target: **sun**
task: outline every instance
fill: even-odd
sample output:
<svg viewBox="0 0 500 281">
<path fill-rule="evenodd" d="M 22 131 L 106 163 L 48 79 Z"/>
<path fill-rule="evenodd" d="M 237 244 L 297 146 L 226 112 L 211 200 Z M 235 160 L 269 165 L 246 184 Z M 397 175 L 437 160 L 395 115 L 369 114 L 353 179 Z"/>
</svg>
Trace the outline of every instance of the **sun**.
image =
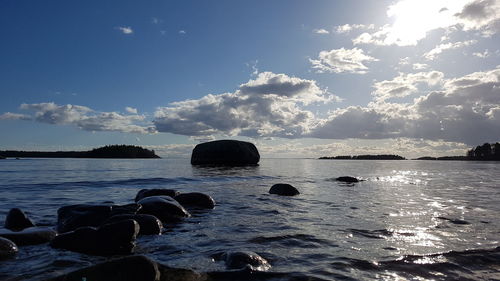
<svg viewBox="0 0 500 281">
<path fill-rule="evenodd" d="M 394 18 L 394 23 L 386 28 L 387 35 L 386 39 L 386 43 L 390 44 L 407 45 L 415 45 L 420 40 L 426 37 L 427 32 L 435 29 L 447 27 L 453 25 L 456 21 L 455 14 L 461 11 L 462 7 L 470 0 L 402 0 L 393 5 L 389 6 L 387 13 L 389 17 Z"/>
</svg>

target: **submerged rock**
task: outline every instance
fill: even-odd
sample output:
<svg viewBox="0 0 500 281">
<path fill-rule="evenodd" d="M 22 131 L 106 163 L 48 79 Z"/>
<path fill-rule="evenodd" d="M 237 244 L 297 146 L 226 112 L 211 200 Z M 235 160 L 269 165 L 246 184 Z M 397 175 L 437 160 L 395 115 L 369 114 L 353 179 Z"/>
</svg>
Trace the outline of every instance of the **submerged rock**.
<svg viewBox="0 0 500 281">
<path fill-rule="evenodd" d="M 138 203 L 142 206 L 140 213 L 145 214 L 149 214 L 155 216 L 163 222 L 177 222 L 186 217 L 190 216 L 189 212 L 184 209 L 179 203 L 172 198 L 168 196 L 151 196 L 140 200 Z"/>
<path fill-rule="evenodd" d="M 177 191 L 172 189 L 141 189 L 137 194 L 135 198 L 135 202 L 137 202 L 144 198 L 154 196 L 159 196 L 163 195 L 165 196 L 169 196 L 173 198 L 181 193 Z"/>
<path fill-rule="evenodd" d="M 244 269 L 250 267 L 251 270 L 260 271 L 265 271 L 271 268 L 271 265 L 263 258 L 257 254 L 253 252 L 245 251 L 238 251 L 236 252 L 230 252 L 222 254 L 222 258 L 225 262 L 228 269 Z"/>
<path fill-rule="evenodd" d="M 161 230 L 163 226 L 160 220 L 156 217 L 152 215 L 144 214 L 123 214 L 119 215 L 113 216 L 107 220 L 103 223 L 106 224 L 132 219 L 136 221 L 139 225 L 140 229 L 139 231 L 139 235 L 157 235 L 161 234 Z"/>
<path fill-rule="evenodd" d="M 174 199 L 178 202 L 184 207 L 193 207 L 205 209 L 213 209 L 215 206 L 215 202 L 213 198 L 206 194 L 197 192 L 193 192 L 189 193 L 182 193 L 174 197 Z"/>
<path fill-rule="evenodd" d="M 18 251 L 18 248 L 14 242 L 8 239 L 1 237 L 0 238 L 0 260 L 7 259 L 12 257 L 15 256 Z"/>
<path fill-rule="evenodd" d="M 335 179 L 336 181 L 350 183 L 356 183 L 360 181 L 360 180 L 354 177 L 348 176 L 341 176 L 343 177 L 339 177 Z"/>
<path fill-rule="evenodd" d="M 275 194 L 285 196 L 294 196 L 300 194 L 300 192 L 293 186 L 289 184 L 280 183 L 272 186 L 269 191 L 270 194 Z"/>
<path fill-rule="evenodd" d="M 115 259 L 68 273 L 45 281 L 80 281 L 84 280 L 129 281 L 203 281 L 208 279 L 206 275 L 195 272 L 191 270 L 171 268 L 157 263 L 149 258 L 141 255 L 136 255 Z"/>
<path fill-rule="evenodd" d="M 98 229 L 91 227 L 82 227 L 70 232 L 65 233 L 58 236 L 50 243 L 53 248 L 59 248 L 82 253 L 102 256 L 122 254 L 129 254 L 133 253 L 135 246 L 135 240 L 139 232 L 139 224 L 134 220 L 127 220 L 103 225 Z"/>
<path fill-rule="evenodd" d="M 41 244 L 49 242 L 54 239 L 57 235 L 56 231 L 50 228 L 42 227 L 31 227 L 23 230 L 14 232 L 10 231 L 6 231 L 0 232 L 0 236 L 8 239 L 14 242 L 17 246 L 34 245 Z"/>
<path fill-rule="evenodd" d="M 15 231 L 20 231 L 27 228 L 32 227 L 36 226 L 35 225 L 32 220 L 27 217 L 27 216 L 21 209 L 17 208 L 13 208 L 7 214 L 4 227 L 10 230 Z"/>
<path fill-rule="evenodd" d="M 215 141 L 198 144 L 192 151 L 191 162 L 192 165 L 225 165 L 232 166 L 255 165 L 260 161 L 260 155 L 254 144 L 248 142 L 233 140 L 218 140 L 220 141 Z"/>
<path fill-rule="evenodd" d="M 88 226 L 95 227 L 102 225 L 105 220 L 114 215 L 123 214 L 133 214 L 137 213 L 141 206 L 137 204 L 130 204 L 121 206 L 117 205 L 101 205 L 79 204 L 77 205 L 70 205 L 59 208 L 58 213 L 57 229 L 59 233 L 62 233 L 74 230 L 80 227 Z"/>
</svg>

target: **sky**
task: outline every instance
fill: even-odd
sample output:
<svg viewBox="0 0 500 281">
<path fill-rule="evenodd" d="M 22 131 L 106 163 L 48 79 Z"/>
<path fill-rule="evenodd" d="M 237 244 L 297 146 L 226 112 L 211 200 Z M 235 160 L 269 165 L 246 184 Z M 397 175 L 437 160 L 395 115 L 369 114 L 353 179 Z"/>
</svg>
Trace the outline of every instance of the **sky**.
<svg viewBox="0 0 500 281">
<path fill-rule="evenodd" d="M 296 0 L 214 1 L 168 0 L 134 1 L 0 0 L 0 150 L 84 150 L 108 144 L 131 144 L 153 149 L 162 157 L 188 157 L 196 143 L 219 139 L 238 139 L 256 143 L 262 157 L 309 157 L 368 154 L 397 154 L 410 158 L 422 156 L 464 155 L 466 150 L 483 143 L 500 141 L 500 0 L 324 0 L 306 1 Z"/>
</svg>

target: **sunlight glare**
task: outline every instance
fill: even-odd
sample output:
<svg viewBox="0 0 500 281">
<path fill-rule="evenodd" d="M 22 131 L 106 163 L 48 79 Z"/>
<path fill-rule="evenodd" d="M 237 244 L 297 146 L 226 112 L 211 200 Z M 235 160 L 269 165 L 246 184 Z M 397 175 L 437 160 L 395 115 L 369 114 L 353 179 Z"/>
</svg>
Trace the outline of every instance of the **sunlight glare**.
<svg viewBox="0 0 500 281">
<path fill-rule="evenodd" d="M 386 29 L 387 34 L 386 43 L 392 43 L 400 45 L 415 45 L 421 39 L 425 38 L 428 32 L 435 29 L 451 26 L 456 23 L 455 14 L 459 12 L 469 0 L 403 0 L 390 6 L 387 12 L 387 16 L 395 18 L 394 23 Z"/>
</svg>

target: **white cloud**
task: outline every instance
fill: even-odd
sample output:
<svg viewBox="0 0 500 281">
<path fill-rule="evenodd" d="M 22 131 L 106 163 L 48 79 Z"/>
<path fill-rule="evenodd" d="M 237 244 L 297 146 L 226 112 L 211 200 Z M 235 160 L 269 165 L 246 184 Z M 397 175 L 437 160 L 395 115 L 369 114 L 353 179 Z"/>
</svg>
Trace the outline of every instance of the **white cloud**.
<svg viewBox="0 0 500 281">
<path fill-rule="evenodd" d="M 314 114 L 302 107 L 315 103 L 329 102 L 335 99 L 333 95 L 322 89 L 313 81 L 270 72 L 258 73 L 256 78 L 241 85 L 235 92 L 215 95 L 210 94 L 196 100 L 188 100 L 172 103 L 167 107 L 161 107 L 156 111 L 154 123 L 159 131 L 191 136 L 227 135 L 233 136 L 237 135 L 255 137 L 276 136 L 290 138 L 305 135 L 314 124 Z"/>
<path fill-rule="evenodd" d="M 318 126 L 311 131 L 310 137 L 327 138 L 393 138 L 397 137 L 466 143 L 470 145 L 475 145 L 485 142 L 497 141 L 500 137 L 500 116 L 499 112 L 500 96 L 500 67 L 489 71 L 473 73 L 462 77 L 446 80 L 441 90 L 428 93 L 417 98 L 411 103 L 388 103 L 384 101 L 370 103 L 367 107 L 350 107 L 334 111 L 326 120 L 322 120 Z"/>
<path fill-rule="evenodd" d="M 426 59 L 431 60 L 433 60 L 441 53 L 446 50 L 450 50 L 472 45 L 477 43 L 479 41 L 475 40 L 469 40 L 467 41 L 451 43 L 447 43 L 441 44 L 437 46 L 433 49 L 423 55 Z"/>
<path fill-rule="evenodd" d="M 329 34 L 329 31 L 325 29 L 315 29 L 314 28 L 313 33 L 318 34 Z"/>
<path fill-rule="evenodd" d="M 341 73 L 346 72 L 350 73 L 363 74 L 367 72 L 368 68 L 364 64 L 364 62 L 379 61 L 371 56 L 365 54 L 363 50 L 358 48 L 350 49 L 340 48 L 342 49 L 335 49 L 328 51 L 321 51 L 318 56 L 317 60 L 310 59 L 311 64 L 313 69 L 315 69 L 320 73 L 328 72 L 333 73 Z"/>
<path fill-rule="evenodd" d="M 31 115 L 7 113 L 0 116 L 9 117 L 4 119 L 10 119 L 33 120 L 38 122 L 59 125 L 71 125 L 87 131 L 113 131 L 131 133 L 139 133 L 143 134 L 150 133 L 155 133 L 154 127 L 145 125 L 144 116 L 135 114 L 128 115 L 124 115 L 114 112 L 96 112 L 88 107 L 76 105 L 58 105 L 51 102 L 49 103 L 27 104 L 21 104 L 20 109 L 35 112 Z"/>
<path fill-rule="evenodd" d="M 377 30 L 373 32 L 366 32 L 353 39 L 354 44 L 396 45 L 401 46 L 415 45 L 421 40 L 427 36 L 428 32 L 441 28 L 447 30 L 463 29 L 464 31 L 475 30 L 479 30 L 484 36 L 490 36 L 496 33 L 500 30 L 500 0 L 435 0 L 431 1 L 413 0 L 401 0 L 394 4 L 389 6 L 387 12 L 387 16 L 393 19 L 393 23 L 381 27 Z"/>
<path fill-rule="evenodd" d="M 132 28 L 131 27 L 119 26 L 117 27 L 115 27 L 119 30 L 124 34 L 133 34 L 134 32 Z"/>
<path fill-rule="evenodd" d="M 481 58 L 484 58 L 482 59 L 489 57 L 491 54 L 487 48 L 485 51 L 481 53 L 482 52 L 474 52 L 473 55 L 474 56 Z"/>
<path fill-rule="evenodd" d="M 375 28 L 374 24 L 367 25 L 361 24 L 346 24 L 339 26 L 335 27 L 335 32 L 340 33 L 348 33 L 354 30 L 361 29 L 373 29 Z"/>
<path fill-rule="evenodd" d="M 31 120 L 31 116 L 23 114 L 11 113 L 12 112 L 7 112 L 5 113 L 0 115 L 0 120 Z"/>
<path fill-rule="evenodd" d="M 136 114 L 138 113 L 137 109 L 132 107 L 125 107 L 125 110 L 127 113 Z"/>
<path fill-rule="evenodd" d="M 391 80 L 385 80 L 380 82 L 376 82 L 373 86 L 375 90 L 372 94 L 376 99 L 378 101 L 386 100 L 386 99 L 399 97 L 399 98 L 408 96 L 409 95 L 418 92 L 417 84 L 425 84 L 428 86 L 434 86 L 441 82 L 444 76 L 443 72 L 433 71 L 430 72 L 423 72 L 411 74 L 407 74 L 401 73 L 396 77 Z"/>
<path fill-rule="evenodd" d="M 414 70 L 423 70 L 429 68 L 429 65 L 427 64 L 418 63 L 414 63 L 412 67 L 413 67 Z"/>
<path fill-rule="evenodd" d="M 178 33 L 181 34 L 185 34 L 188 33 L 184 30 L 179 30 Z"/>
</svg>

